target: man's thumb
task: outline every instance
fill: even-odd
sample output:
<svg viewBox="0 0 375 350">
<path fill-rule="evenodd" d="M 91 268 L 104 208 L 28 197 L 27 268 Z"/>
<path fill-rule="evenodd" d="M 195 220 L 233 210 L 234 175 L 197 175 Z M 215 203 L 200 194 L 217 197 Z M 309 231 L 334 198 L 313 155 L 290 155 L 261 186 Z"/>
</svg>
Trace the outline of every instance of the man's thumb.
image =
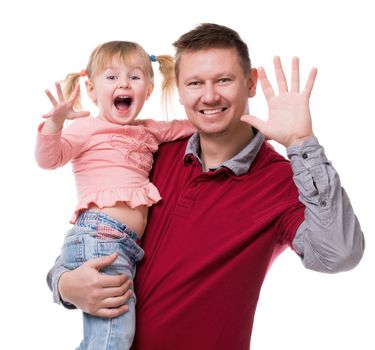
<svg viewBox="0 0 375 350">
<path fill-rule="evenodd" d="M 89 261 L 89 265 L 98 271 L 110 265 L 117 259 L 118 255 L 118 253 L 116 252 L 108 256 L 105 256 L 93 259 Z"/>
<path fill-rule="evenodd" d="M 262 131 L 263 128 L 262 127 L 264 123 L 264 121 L 252 115 L 243 115 L 240 119 L 245 122 L 249 124 L 258 130 Z"/>
</svg>

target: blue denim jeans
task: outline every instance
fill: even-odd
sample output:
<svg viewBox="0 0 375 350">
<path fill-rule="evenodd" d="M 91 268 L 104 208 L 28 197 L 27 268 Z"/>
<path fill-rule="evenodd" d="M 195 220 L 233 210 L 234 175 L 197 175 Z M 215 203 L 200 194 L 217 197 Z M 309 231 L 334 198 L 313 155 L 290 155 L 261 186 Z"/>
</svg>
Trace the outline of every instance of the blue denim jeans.
<svg viewBox="0 0 375 350">
<path fill-rule="evenodd" d="M 119 253 L 118 257 L 112 265 L 102 270 L 101 272 L 112 275 L 121 274 L 128 274 L 133 280 L 135 276 L 136 262 L 143 258 L 144 252 L 136 242 L 138 238 L 136 233 L 128 229 L 127 226 L 121 223 L 102 212 L 86 211 L 81 214 L 73 228 L 66 235 L 61 254 L 62 262 L 67 269 L 74 269 L 91 259 L 109 255 L 115 252 Z M 129 311 L 121 316 L 110 319 L 97 317 L 84 313 L 83 315 L 84 329 L 84 338 L 79 346 L 76 350 L 109 350 L 130 349 L 133 340 L 135 331 L 135 308 L 136 298 L 133 292 L 133 297 L 128 301 Z"/>
</svg>

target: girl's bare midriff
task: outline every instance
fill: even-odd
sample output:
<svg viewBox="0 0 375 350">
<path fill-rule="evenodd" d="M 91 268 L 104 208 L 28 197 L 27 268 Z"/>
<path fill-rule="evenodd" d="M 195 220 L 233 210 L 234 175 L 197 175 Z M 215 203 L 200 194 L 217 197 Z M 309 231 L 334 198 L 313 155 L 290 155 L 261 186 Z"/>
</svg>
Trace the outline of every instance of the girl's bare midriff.
<svg viewBox="0 0 375 350">
<path fill-rule="evenodd" d="M 117 202 L 114 207 L 110 207 L 98 208 L 95 204 L 91 204 L 88 210 L 99 211 L 104 213 L 124 224 L 131 229 L 135 231 L 140 239 L 144 232 L 147 222 L 148 207 L 144 205 L 131 208 L 123 202 Z"/>
</svg>

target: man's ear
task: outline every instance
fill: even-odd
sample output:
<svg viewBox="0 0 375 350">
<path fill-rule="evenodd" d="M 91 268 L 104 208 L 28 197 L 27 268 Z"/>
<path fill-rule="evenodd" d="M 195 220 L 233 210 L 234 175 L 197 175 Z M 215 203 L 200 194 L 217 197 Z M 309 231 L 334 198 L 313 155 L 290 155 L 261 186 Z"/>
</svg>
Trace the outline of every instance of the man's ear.
<svg viewBox="0 0 375 350">
<path fill-rule="evenodd" d="M 94 86 L 90 80 L 86 80 L 85 83 L 86 88 L 87 92 L 87 93 L 89 97 L 92 101 L 92 102 L 96 103 L 97 98 Z"/>
<path fill-rule="evenodd" d="M 254 68 L 253 67 L 250 71 L 248 79 L 248 97 L 254 97 L 256 93 L 256 89 L 258 78 L 258 74 L 256 69 Z"/>
</svg>

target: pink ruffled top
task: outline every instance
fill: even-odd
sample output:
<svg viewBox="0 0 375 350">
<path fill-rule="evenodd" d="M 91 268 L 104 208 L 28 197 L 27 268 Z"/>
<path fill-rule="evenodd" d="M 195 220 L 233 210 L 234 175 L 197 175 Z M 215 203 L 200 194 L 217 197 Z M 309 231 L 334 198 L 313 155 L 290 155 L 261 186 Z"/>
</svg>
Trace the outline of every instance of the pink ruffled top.
<svg viewBox="0 0 375 350">
<path fill-rule="evenodd" d="M 43 124 L 39 125 L 36 146 L 36 160 L 40 167 L 47 169 L 53 169 L 62 166 L 71 161 L 77 189 L 78 201 L 71 223 L 75 222 L 80 212 L 88 208 L 91 203 L 101 208 L 113 206 L 117 202 L 122 201 L 132 208 L 142 205 L 150 206 L 157 202 L 161 199 L 158 189 L 149 181 L 149 175 L 153 162 L 153 153 L 157 151 L 159 144 L 191 135 L 196 130 L 188 120 L 175 120 L 168 122 L 155 121 L 150 119 L 144 120 L 136 120 L 133 124 L 124 126 L 111 123 L 99 118 L 87 117 L 76 120 L 60 132 L 55 134 L 45 135 L 40 132 Z"/>
</svg>

